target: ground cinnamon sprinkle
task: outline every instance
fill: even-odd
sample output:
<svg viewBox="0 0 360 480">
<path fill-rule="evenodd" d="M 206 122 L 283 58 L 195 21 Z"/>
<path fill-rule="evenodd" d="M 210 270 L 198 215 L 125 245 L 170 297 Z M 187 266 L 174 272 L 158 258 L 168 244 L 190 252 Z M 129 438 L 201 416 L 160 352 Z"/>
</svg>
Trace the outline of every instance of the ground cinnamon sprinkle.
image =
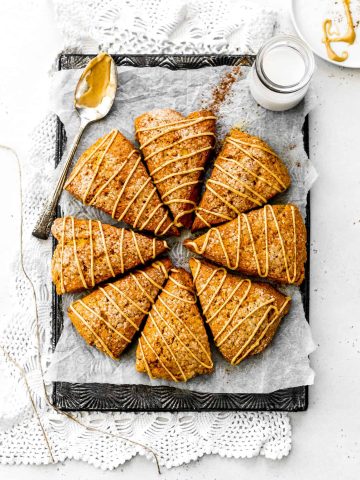
<svg viewBox="0 0 360 480">
<path fill-rule="evenodd" d="M 232 85 L 236 82 L 241 75 L 241 66 L 240 65 L 233 67 L 231 71 L 226 74 L 221 78 L 220 82 L 213 90 L 211 97 L 210 104 L 206 107 L 214 113 L 218 113 L 222 103 L 223 103 L 229 94 L 231 90 Z"/>
</svg>

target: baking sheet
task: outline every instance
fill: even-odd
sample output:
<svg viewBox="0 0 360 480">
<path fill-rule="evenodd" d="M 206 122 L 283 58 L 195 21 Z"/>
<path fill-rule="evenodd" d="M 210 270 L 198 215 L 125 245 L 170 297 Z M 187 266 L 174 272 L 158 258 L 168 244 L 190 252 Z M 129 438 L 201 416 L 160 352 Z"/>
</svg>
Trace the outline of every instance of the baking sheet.
<svg viewBox="0 0 360 480">
<path fill-rule="evenodd" d="M 284 290 L 294 298 L 290 314 L 284 320 L 271 345 L 261 354 L 248 359 L 236 367 L 229 366 L 214 349 L 215 374 L 194 378 L 186 384 L 175 384 L 179 388 L 184 388 L 205 392 L 245 392 L 264 393 L 288 387 L 311 384 L 315 375 L 309 365 L 308 355 L 314 348 L 309 325 L 306 321 L 298 287 L 288 287 Z M 130 140 L 134 140 L 133 119 L 146 110 L 161 107 L 175 108 L 185 114 L 213 103 L 215 89 L 231 71 L 231 67 L 212 67 L 195 70 L 169 70 L 157 67 L 146 68 L 119 67 L 119 86 L 115 107 L 106 119 L 90 127 L 82 142 L 79 154 L 100 136 L 115 127 L 124 133 Z M 291 111 L 280 113 L 269 112 L 256 105 L 249 93 L 246 77 L 249 67 L 241 67 L 241 74 L 221 103 L 216 104 L 218 119 L 218 140 L 222 139 L 231 126 L 238 126 L 267 140 L 286 163 L 292 175 L 293 184 L 289 191 L 276 199 L 277 203 L 291 201 L 299 205 L 304 213 L 307 193 L 317 175 L 303 149 L 302 125 L 306 115 L 316 102 L 311 91 L 303 103 Z M 134 346 L 117 362 L 106 357 L 94 348 L 87 346 L 74 329 L 65 312 L 63 331 L 56 348 L 47 376 L 49 380 L 86 383 L 91 382 L 123 384 L 174 385 L 170 382 L 149 379 L 135 370 Z M 54 110 L 64 123 L 68 138 L 72 138 L 78 126 L 78 120 L 72 109 L 73 90 L 81 71 L 72 70 L 59 72 L 54 76 L 52 94 Z M 114 223 L 108 216 L 96 210 L 82 205 L 64 193 L 61 204 L 64 213 L 86 218 L 94 217 L 106 222 Z M 175 264 L 186 267 L 188 253 L 176 242 L 171 252 L 171 256 Z M 66 294 L 63 298 L 64 310 L 74 297 Z M 189 236 L 188 232 L 184 232 L 183 236 Z"/>
</svg>

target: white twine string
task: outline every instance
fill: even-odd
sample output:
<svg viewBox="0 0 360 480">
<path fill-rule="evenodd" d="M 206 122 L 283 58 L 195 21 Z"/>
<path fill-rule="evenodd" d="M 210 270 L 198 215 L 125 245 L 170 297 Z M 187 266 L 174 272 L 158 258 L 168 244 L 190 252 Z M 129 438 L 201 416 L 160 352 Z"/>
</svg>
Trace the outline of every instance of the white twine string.
<svg viewBox="0 0 360 480">
<path fill-rule="evenodd" d="M 153 455 L 157 466 L 158 473 L 161 474 L 160 466 L 157 454 L 154 450 L 146 445 L 123 436 L 116 434 L 90 426 L 82 422 L 76 417 L 59 409 L 53 405 L 48 395 L 44 379 L 44 373 L 42 365 L 42 360 L 38 308 L 38 304 L 35 286 L 25 267 L 23 243 L 23 198 L 21 165 L 19 157 L 15 149 L 6 145 L 0 145 L 0 148 L 4 149 L 12 153 L 16 160 L 18 170 L 20 203 L 20 257 L 19 262 L 21 271 L 30 285 L 34 304 L 34 309 L 36 324 L 37 361 L 39 365 L 41 377 L 45 400 L 49 407 L 59 414 L 73 421 L 87 430 L 129 442 L 146 450 Z M 7 360 L 13 364 L 20 373 L 24 381 L 31 404 L 40 426 L 49 454 L 52 463 L 55 463 L 48 435 L 44 426 L 41 421 L 40 415 L 33 398 L 27 378 L 26 372 L 22 366 L 12 357 L 1 344 L 0 348 Z"/>
</svg>

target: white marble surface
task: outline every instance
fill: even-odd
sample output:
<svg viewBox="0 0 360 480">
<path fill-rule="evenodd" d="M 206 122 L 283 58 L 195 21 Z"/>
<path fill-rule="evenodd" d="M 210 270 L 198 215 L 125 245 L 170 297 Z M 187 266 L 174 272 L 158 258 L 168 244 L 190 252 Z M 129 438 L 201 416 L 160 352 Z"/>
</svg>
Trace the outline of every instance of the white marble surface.
<svg viewBox="0 0 360 480">
<path fill-rule="evenodd" d="M 360 122 L 360 71 L 343 69 L 317 60 L 316 82 L 321 102 L 310 118 L 310 153 L 320 175 L 312 191 L 311 270 L 311 323 L 315 339 L 319 346 L 311 359 L 316 372 L 315 384 L 310 390 L 310 403 L 308 412 L 292 414 L 293 436 L 293 448 L 288 458 L 275 462 L 257 458 L 249 460 L 222 459 L 218 457 L 206 457 L 192 464 L 163 472 L 163 479 L 186 479 L 255 478 L 259 480 L 287 479 L 350 480 L 358 478 L 360 470 L 360 384 L 359 380 L 360 360 L 360 162 L 359 150 Z M 0 0 L 0 40 L 1 64 L 0 99 L 0 143 L 13 143 L 20 151 L 26 131 L 46 112 L 46 95 L 47 73 L 55 53 L 61 49 L 61 39 L 56 31 L 52 12 L 46 0 Z M 8 262 L 15 245 L 14 239 L 18 231 L 18 207 L 16 189 L 16 171 L 11 156 L 0 150 L 1 178 L 5 179 L 0 190 L 0 216 L 3 226 L 0 238 L 0 299 L 1 305 L 0 322 L 6 322 L 11 305 L 7 299 L 7 286 Z M 68 462 L 63 465 L 41 467 L 21 466 L 10 467 L 0 466 L 0 478 L 5 480 L 18 479 L 95 479 L 157 477 L 155 467 L 142 458 L 135 458 L 117 471 L 103 472 L 78 462 Z M 284 8 L 287 0 L 275 0 L 274 5 Z"/>
</svg>

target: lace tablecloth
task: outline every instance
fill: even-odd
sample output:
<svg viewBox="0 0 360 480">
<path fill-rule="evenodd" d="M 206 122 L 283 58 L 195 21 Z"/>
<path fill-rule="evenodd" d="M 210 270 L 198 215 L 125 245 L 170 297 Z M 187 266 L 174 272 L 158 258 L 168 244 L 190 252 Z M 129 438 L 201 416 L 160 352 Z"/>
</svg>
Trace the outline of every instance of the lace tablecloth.
<svg viewBox="0 0 360 480">
<path fill-rule="evenodd" d="M 19 305 L 12 320 L 0 334 L 0 372 L 2 379 L 0 394 L 0 462 L 5 463 L 45 463 L 62 461 L 68 458 L 80 459 L 102 468 L 115 468 L 138 453 L 152 458 L 151 453 L 140 446 L 115 437 L 119 435 L 141 443 L 156 451 L 160 464 L 169 467 L 180 465 L 209 454 L 240 458 L 262 455 L 274 459 L 279 459 L 288 454 L 291 447 L 291 430 L 288 415 L 280 413 L 247 412 L 158 414 L 94 413 L 77 414 L 77 419 L 89 429 L 50 409 L 45 400 L 38 352 L 37 332 L 41 338 L 43 366 L 45 370 L 51 353 L 50 344 L 51 284 L 49 268 L 51 241 L 38 241 L 30 235 L 49 184 L 52 180 L 55 143 L 56 117 L 50 113 L 34 131 L 28 158 L 21 163 L 23 206 L 23 263 L 28 277 L 24 274 L 18 257 L 14 265 L 14 305 Z M 195 53 L 255 53 L 263 41 L 272 34 L 275 22 L 275 14 L 247 1 L 205 0 L 186 2 L 182 0 L 86 0 L 81 2 L 74 0 L 53 0 L 59 26 L 64 36 L 64 49 L 86 53 L 102 49 L 118 53 L 158 53 L 162 52 Z M 29 391 L 39 417 L 35 415 L 29 398 Z M 40 329 L 37 330 L 35 308 L 36 304 Z M 9 360 L 4 351 L 16 362 L 17 366 Z M 104 433 L 96 432 L 90 429 L 98 429 Z"/>
</svg>

